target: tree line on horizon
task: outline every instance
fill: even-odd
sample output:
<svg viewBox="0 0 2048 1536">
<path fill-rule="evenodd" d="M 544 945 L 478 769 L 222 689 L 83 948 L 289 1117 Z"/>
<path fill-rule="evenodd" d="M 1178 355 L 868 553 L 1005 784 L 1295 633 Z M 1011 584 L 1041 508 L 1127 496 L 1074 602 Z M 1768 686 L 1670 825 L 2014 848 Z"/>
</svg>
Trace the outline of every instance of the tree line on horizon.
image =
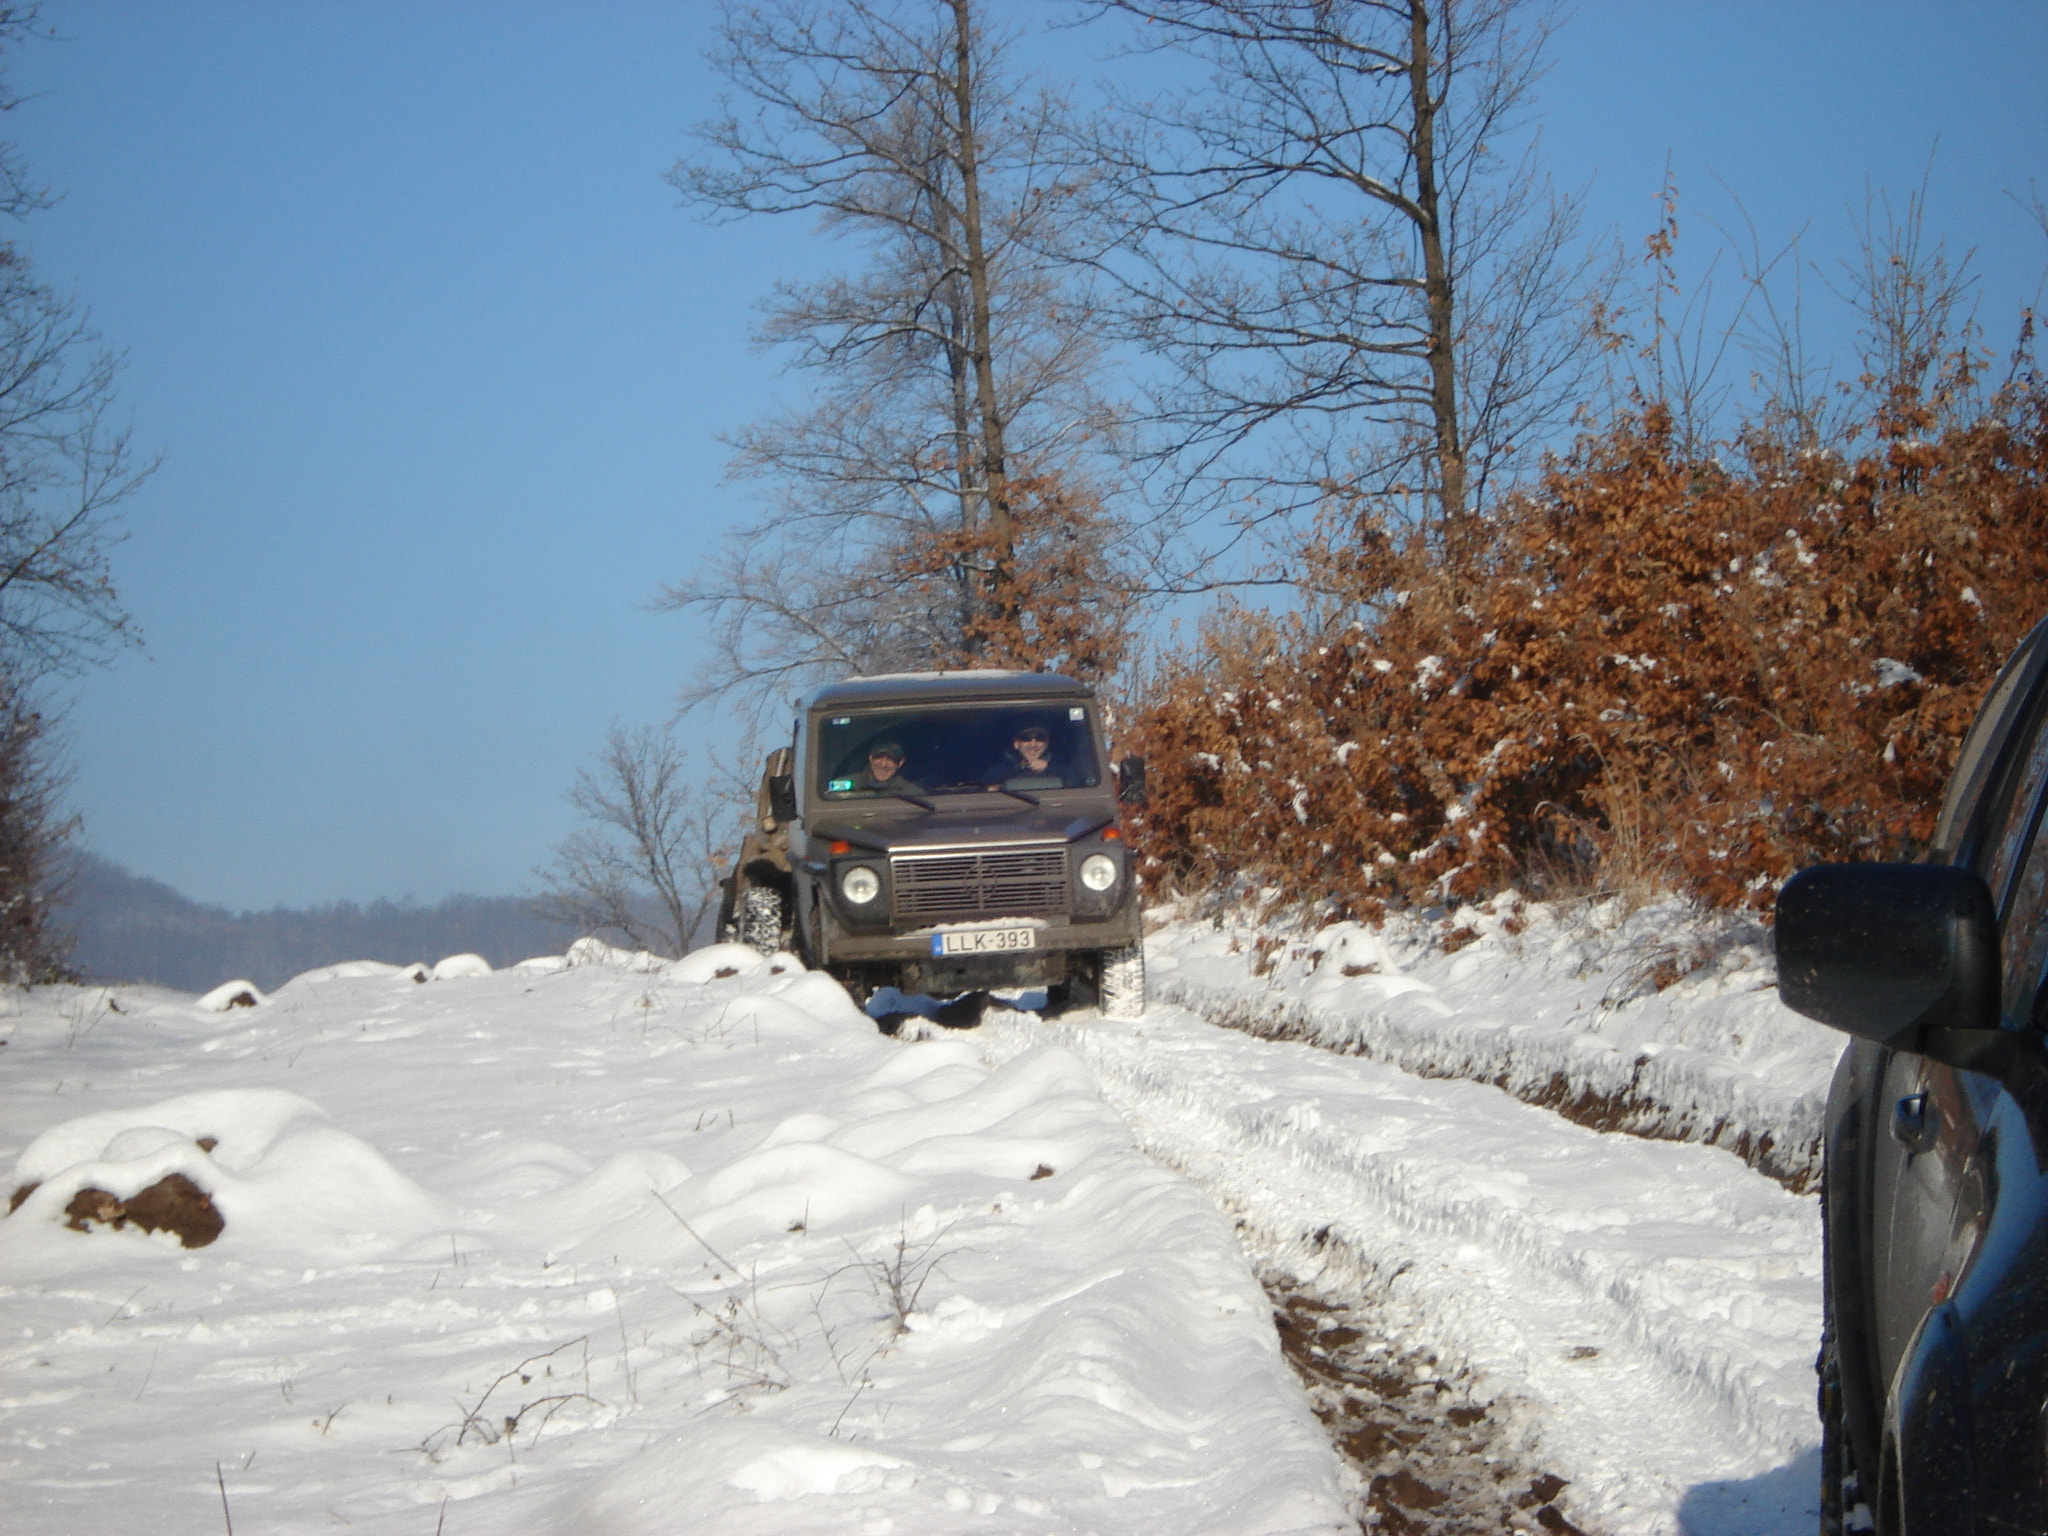
<svg viewBox="0 0 2048 1536">
<path fill-rule="evenodd" d="M 456 895 L 431 904 L 384 900 L 236 912 L 190 899 L 161 881 L 134 874 L 111 861 L 81 853 L 50 918 L 67 941 L 66 963 L 79 980 L 98 983 L 142 983 L 201 993 L 229 980 L 248 980 L 267 992 L 309 969 L 353 960 L 432 964 L 451 955 L 474 952 L 499 969 L 533 956 L 561 954 L 581 930 L 546 919 L 527 898 Z"/>
</svg>

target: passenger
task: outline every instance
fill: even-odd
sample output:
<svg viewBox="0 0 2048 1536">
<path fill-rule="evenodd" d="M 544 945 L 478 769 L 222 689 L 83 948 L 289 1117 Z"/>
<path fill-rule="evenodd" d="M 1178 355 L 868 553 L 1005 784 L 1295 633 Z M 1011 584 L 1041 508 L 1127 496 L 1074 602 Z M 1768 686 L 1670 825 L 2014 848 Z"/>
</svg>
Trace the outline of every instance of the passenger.
<svg viewBox="0 0 2048 1536">
<path fill-rule="evenodd" d="M 901 770 L 906 754 L 901 744 L 893 740 L 875 742 L 868 750 L 868 767 L 854 777 L 853 788 L 856 792 L 895 794 L 918 794 L 923 792 L 920 785 L 902 776 Z"/>
<path fill-rule="evenodd" d="M 1018 727 L 1013 738 L 1013 748 L 1002 761 L 986 770 L 979 781 L 991 788 L 1041 789 L 1066 787 L 1066 775 L 1052 760 L 1050 731 L 1038 722 L 1027 722 Z"/>
</svg>

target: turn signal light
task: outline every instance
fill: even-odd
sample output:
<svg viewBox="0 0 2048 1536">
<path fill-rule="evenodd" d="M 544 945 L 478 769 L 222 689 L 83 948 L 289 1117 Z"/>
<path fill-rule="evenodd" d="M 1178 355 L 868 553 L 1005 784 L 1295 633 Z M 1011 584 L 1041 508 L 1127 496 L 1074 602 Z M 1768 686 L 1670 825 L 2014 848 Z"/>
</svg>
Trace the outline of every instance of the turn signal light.
<svg viewBox="0 0 2048 1536">
<path fill-rule="evenodd" d="M 830 853 L 834 855 L 843 855 L 852 852 L 852 846 L 850 842 L 842 840 L 835 840 L 830 843 L 829 848 Z"/>
</svg>

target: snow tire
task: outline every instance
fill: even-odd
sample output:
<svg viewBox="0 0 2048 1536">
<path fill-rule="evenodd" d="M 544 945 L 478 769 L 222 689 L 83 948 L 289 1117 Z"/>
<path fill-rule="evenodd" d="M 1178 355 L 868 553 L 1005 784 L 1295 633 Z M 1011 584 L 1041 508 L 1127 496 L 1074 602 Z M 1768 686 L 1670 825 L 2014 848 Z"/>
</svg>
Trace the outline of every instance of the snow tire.
<svg viewBox="0 0 2048 1536">
<path fill-rule="evenodd" d="M 772 956 L 784 947 L 785 920 L 784 899 L 780 890 L 765 886 L 748 886 L 743 895 L 739 923 L 739 941 L 755 949 L 764 956 Z"/>
<path fill-rule="evenodd" d="M 1141 943 L 1101 952 L 1099 964 L 1098 991 L 1100 1011 L 1105 1018 L 1136 1019 L 1143 1015 L 1146 1005 L 1146 975 L 1143 948 Z"/>
<path fill-rule="evenodd" d="M 1832 1301 L 1832 1257 L 1827 1232 L 1827 1192 L 1824 1184 L 1821 1197 L 1823 1234 L 1823 1328 L 1821 1348 L 1816 1360 L 1818 1416 L 1821 1424 L 1819 1536 L 1866 1536 L 1874 1529 L 1853 1458 L 1841 1380 L 1840 1348 Z"/>
</svg>

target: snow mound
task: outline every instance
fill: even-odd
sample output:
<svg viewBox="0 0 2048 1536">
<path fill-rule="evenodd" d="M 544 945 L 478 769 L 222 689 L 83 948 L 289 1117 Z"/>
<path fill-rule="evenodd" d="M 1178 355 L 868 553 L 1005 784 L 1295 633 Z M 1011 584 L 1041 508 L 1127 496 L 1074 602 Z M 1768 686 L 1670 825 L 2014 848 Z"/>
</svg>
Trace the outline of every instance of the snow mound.
<svg viewBox="0 0 2048 1536">
<path fill-rule="evenodd" d="M 770 962 L 751 946 L 734 943 L 718 943 L 696 950 L 673 963 L 670 973 L 678 980 L 698 984 L 738 977 L 752 977 Z"/>
<path fill-rule="evenodd" d="M 446 1222 L 447 1207 L 392 1168 L 376 1150 L 330 1123 L 319 1106 L 286 1091 L 256 1089 L 193 1094 L 132 1110 L 94 1113 L 58 1125 L 35 1139 L 16 1162 L 14 1188 L 29 1191 L 0 1231 L 0 1237 L 29 1241 L 34 1230 L 45 1236 L 81 1191 L 98 1190 L 122 1202 L 176 1174 L 209 1198 L 226 1222 L 225 1246 L 291 1250 L 326 1257 L 359 1257 L 398 1246 Z"/>
<path fill-rule="evenodd" d="M 371 960 L 354 960 L 315 968 L 295 975 L 278 989 L 279 993 L 336 981 L 381 978 L 403 979 L 415 982 L 425 982 L 430 974 L 422 963 L 403 965 Z"/>
<path fill-rule="evenodd" d="M 202 995 L 195 1002 L 195 1007 L 212 1012 L 226 1012 L 229 1008 L 260 1006 L 265 1000 L 265 995 L 252 983 L 244 979 L 237 979 L 222 984 Z"/>
<path fill-rule="evenodd" d="M 1147 1160 L 1072 1052 L 1048 1045 L 992 1068 L 962 1041 L 885 1038 L 836 983 L 789 958 L 720 946 L 673 964 L 584 947 L 578 965 L 479 975 L 458 986 L 414 986 L 399 967 L 335 968 L 223 1026 L 182 997 L 127 1010 L 118 1029 L 74 1030 L 75 993 L 45 988 L 9 1035 L 0 1093 L 0 1151 L 51 1183 L 0 1224 L 0 1283 L 14 1354 L 37 1367 L 9 1410 L 10 1434 L 38 1438 L 35 1499 L 9 1504 L 9 1533 L 208 1527 L 222 1490 L 190 1470 L 218 1461 L 240 1525 L 430 1531 L 444 1506 L 449 1530 L 613 1532 L 617 1536 L 782 1536 L 805 1532 L 1315 1532 L 1348 1530 L 1339 1465 L 1278 1348 L 1269 1309 L 1226 1220 L 1194 1185 Z M 64 1191 L 88 1181 L 115 1194 L 184 1169 L 226 1220 L 212 1246 L 182 1250 L 167 1233 L 66 1231 Z"/>
<path fill-rule="evenodd" d="M 492 975 L 492 968 L 484 958 L 474 953 L 463 953 L 443 958 L 433 966 L 429 975 L 433 981 Z"/>
<path fill-rule="evenodd" d="M 564 958 L 569 966 L 606 966 L 630 972 L 646 973 L 664 970 L 671 963 L 647 951 L 630 951 L 612 946 L 592 936 L 586 936 L 575 941 L 568 949 Z"/>
</svg>

